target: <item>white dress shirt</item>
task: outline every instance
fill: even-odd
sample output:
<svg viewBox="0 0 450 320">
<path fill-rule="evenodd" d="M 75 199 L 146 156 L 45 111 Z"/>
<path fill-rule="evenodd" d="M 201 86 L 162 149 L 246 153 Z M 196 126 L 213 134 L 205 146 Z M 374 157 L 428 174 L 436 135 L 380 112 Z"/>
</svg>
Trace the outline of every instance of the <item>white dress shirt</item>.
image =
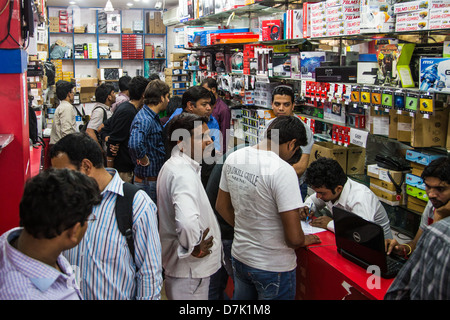
<svg viewBox="0 0 450 320">
<path fill-rule="evenodd" d="M 392 239 L 392 233 L 390 228 L 389 219 L 383 206 L 377 197 L 369 188 L 364 185 L 354 181 L 348 178 L 343 188 L 339 198 L 334 204 L 330 201 L 325 202 L 317 197 L 315 193 L 305 200 L 305 205 L 315 212 L 322 209 L 326 206 L 328 210 L 332 213 L 332 207 L 337 206 L 353 213 L 369 221 L 376 223 L 382 227 L 384 231 L 384 235 L 385 239 Z M 334 221 L 330 221 L 327 226 L 327 229 L 334 232 Z"/>
<path fill-rule="evenodd" d="M 159 173 L 157 181 L 157 191 L 160 239 L 161 237 L 163 269 L 168 276 L 179 278 L 204 278 L 213 274 L 221 267 L 222 251 L 221 236 L 219 226 L 201 181 L 200 174 L 201 165 L 183 153 L 177 150 L 173 152 L 171 158 L 165 162 Z M 203 231 L 209 228 L 209 233 L 205 238 L 214 237 L 211 255 L 202 258 L 197 258 L 191 255 L 193 248 L 201 242 Z"/>
</svg>

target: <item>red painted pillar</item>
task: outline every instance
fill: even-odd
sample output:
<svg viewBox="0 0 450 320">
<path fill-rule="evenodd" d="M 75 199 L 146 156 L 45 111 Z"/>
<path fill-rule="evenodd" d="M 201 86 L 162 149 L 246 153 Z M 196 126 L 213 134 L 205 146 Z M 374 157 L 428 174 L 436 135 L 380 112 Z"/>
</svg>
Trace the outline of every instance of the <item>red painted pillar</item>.
<svg viewBox="0 0 450 320">
<path fill-rule="evenodd" d="M 14 140 L 0 152 L 0 234 L 19 225 L 19 205 L 25 181 L 30 177 L 30 158 L 28 112 L 27 78 L 26 74 L 27 62 L 27 54 L 16 42 L 22 44 L 20 25 L 20 17 L 19 0 L 9 1 L 9 6 L 13 5 L 13 11 L 8 6 L 0 17 L 0 40 L 5 39 L 0 45 L 0 134 L 14 134 Z M 10 30 L 7 29 L 9 19 Z"/>
</svg>

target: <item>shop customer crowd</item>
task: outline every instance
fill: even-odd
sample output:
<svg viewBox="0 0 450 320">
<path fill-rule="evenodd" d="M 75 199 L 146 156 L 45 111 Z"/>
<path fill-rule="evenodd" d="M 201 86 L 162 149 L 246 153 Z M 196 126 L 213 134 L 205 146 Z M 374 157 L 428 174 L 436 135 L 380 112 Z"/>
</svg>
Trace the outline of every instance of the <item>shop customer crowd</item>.
<svg viewBox="0 0 450 320">
<path fill-rule="evenodd" d="M 294 113 L 294 95 L 291 88 L 282 85 L 272 92 L 272 107 L 277 117 L 269 124 L 263 139 L 255 146 L 239 146 L 227 151 L 227 131 L 230 125 L 230 110 L 218 96 L 218 88 L 215 79 L 208 79 L 199 86 L 189 88 L 181 99 L 170 96 L 170 88 L 160 79 L 151 80 L 138 76 L 133 78 L 125 77 L 119 81 L 121 93 L 116 94 L 111 86 L 103 85 L 96 90 L 97 104 L 85 132 L 77 132 L 73 102 L 73 85 L 64 81 L 57 84 L 56 93 L 61 102 L 56 111 L 50 142 L 49 160 L 52 166 L 27 181 L 20 205 L 20 227 L 9 230 L 0 237 L 0 299 L 159 300 L 164 286 L 168 299 L 199 300 L 222 299 L 229 276 L 234 282 L 233 299 L 294 299 L 296 291 L 297 248 L 320 242 L 320 236 L 303 234 L 300 221 L 319 214 L 319 209 L 340 206 L 382 226 L 384 230 L 387 254 L 407 254 L 410 258 L 386 294 L 386 299 L 449 299 L 450 252 L 450 157 L 444 157 L 432 162 L 422 174 L 429 200 L 418 234 L 412 242 L 402 245 L 393 240 L 386 212 L 370 190 L 348 178 L 334 159 L 320 159 L 307 166 L 312 144 L 312 133 Z M 333 216 L 313 218 L 313 224 L 334 231 Z M 306 197 L 306 183 L 315 191 Z M 166 117 L 160 119 L 160 114 L 167 110 Z"/>
</svg>

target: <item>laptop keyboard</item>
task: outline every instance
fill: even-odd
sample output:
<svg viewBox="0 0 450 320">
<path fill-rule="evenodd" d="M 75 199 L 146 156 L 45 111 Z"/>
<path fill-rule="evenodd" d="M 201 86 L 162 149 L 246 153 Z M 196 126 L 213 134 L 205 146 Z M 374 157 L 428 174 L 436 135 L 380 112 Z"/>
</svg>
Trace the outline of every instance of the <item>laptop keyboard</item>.
<svg viewBox="0 0 450 320">
<path fill-rule="evenodd" d="M 397 274 L 403 266 L 404 264 L 389 257 L 387 257 L 387 263 L 388 273 L 391 274 Z"/>
</svg>

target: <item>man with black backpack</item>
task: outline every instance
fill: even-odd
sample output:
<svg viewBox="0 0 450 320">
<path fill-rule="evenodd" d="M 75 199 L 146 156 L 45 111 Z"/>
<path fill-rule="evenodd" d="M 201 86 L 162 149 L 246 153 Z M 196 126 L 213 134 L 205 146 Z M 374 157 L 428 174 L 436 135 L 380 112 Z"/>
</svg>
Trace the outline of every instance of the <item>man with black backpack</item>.
<svg viewBox="0 0 450 320">
<path fill-rule="evenodd" d="M 91 114 L 90 119 L 87 125 L 86 129 L 86 133 L 96 141 L 104 148 L 103 144 L 99 135 L 99 128 L 106 120 L 112 116 L 111 106 L 116 102 L 116 96 L 114 86 L 110 84 L 104 83 L 97 87 L 95 93 L 96 103 Z"/>
<path fill-rule="evenodd" d="M 114 168 L 104 168 L 102 151 L 98 144 L 85 133 L 75 133 L 62 138 L 51 150 L 51 158 L 52 166 L 56 168 L 67 168 L 79 171 L 93 178 L 97 181 L 103 197 L 101 203 L 95 206 L 92 211 L 95 221 L 90 222 L 84 237 L 78 246 L 62 253 L 72 266 L 77 266 L 80 272 L 80 290 L 84 300 L 109 300 L 160 299 L 162 283 L 161 245 L 159 236 L 156 205 L 144 191 L 129 183 L 124 182 Z"/>
</svg>

